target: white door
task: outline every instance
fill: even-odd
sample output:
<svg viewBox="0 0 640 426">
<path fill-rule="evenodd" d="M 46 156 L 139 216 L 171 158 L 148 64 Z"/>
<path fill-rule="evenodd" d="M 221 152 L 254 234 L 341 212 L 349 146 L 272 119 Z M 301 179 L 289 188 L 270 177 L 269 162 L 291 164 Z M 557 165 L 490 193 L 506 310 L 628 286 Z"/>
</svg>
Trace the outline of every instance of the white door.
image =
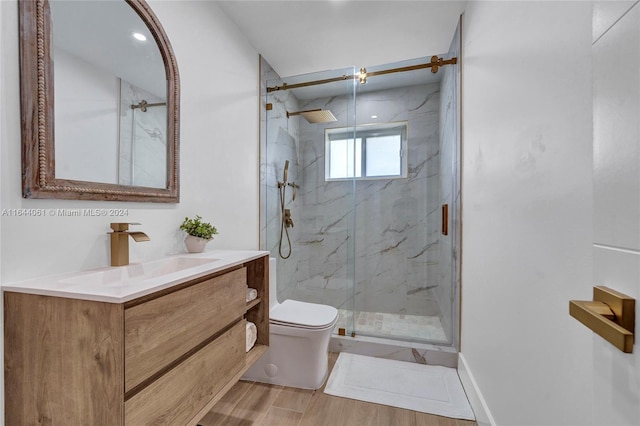
<svg viewBox="0 0 640 426">
<path fill-rule="evenodd" d="M 636 298 L 636 324 L 640 305 L 640 4 L 632 1 L 602 2 L 594 2 L 593 87 L 594 111 L 594 285 L 604 285 Z M 593 425 L 640 425 L 640 346 L 637 334 L 633 354 L 625 354 L 594 333 L 593 342 Z M 640 330 L 637 324 L 636 333 Z"/>
</svg>

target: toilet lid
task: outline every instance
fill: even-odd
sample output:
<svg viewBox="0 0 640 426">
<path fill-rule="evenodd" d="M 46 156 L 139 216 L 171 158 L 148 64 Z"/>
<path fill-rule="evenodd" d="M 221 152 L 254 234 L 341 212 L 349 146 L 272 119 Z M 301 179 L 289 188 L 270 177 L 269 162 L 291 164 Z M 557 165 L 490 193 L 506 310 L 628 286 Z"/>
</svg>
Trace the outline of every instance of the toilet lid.
<svg viewBox="0 0 640 426">
<path fill-rule="evenodd" d="M 272 322 L 296 325 L 307 327 L 318 328 L 326 327 L 336 320 L 338 313 L 337 309 L 331 306 L 291 300 L 285 300 L 284 302 L 272 308 L 270 312 L 270 319 Z"/>
</svg>

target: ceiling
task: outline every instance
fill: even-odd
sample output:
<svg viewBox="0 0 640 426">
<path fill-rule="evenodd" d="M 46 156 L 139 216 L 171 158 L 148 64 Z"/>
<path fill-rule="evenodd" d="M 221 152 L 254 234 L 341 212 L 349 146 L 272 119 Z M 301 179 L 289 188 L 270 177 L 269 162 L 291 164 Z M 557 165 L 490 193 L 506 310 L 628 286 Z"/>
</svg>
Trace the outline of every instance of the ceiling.
<svg viewBox="0 0 640 426">
<path fill-rule="evenodd" d="M 249 41 L 280 76 L 291 76 L 319 71 L 350 67 L 369 67 L 447 52 L 461 13 L 466 5 L 466 1 L 395 0 L 379 1 L 349 0 L 239 1 L 226 0 L 216 2 L 245 35 Z"/>
</svg>

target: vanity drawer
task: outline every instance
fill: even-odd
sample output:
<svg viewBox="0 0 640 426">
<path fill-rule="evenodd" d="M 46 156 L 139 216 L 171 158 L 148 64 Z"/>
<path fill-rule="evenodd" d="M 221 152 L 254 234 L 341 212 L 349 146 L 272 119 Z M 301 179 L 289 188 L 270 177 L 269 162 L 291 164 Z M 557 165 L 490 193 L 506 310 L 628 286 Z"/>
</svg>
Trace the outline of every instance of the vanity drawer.
<svg viewBox="0 0 640 426">
<path fill-rule="evenodd" d="M 165 295 L 156 299 L 125 309 L 125 391 L 129 391 L 185 354 L 193 348 L 238 319 L 242 317 L 246 309 L 246 268 L 241 268 Z"/>
<path fill-rule="evenodd" d="M 125 402 L 125 425 L 184 425 L 210 401 L 241 369 L 245 363 L 245 320 L 241 320 L 225 333 L 207 345 Z"/>
</svg>

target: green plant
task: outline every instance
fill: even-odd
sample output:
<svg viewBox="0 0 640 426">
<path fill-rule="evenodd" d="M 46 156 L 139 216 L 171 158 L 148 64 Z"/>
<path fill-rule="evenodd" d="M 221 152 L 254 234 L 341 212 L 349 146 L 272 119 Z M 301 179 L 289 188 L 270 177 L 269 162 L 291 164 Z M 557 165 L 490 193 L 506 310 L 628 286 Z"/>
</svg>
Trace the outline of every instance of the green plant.
<svg viewBox="0 0 640 426">
<path fill-rule="evenodd" d="M 213 235 L 218 234 L 217 228 L 209 223 L 201 222 L 202 216 L 197 215 L 192 219 L 185 217 L 184 222 L 180 225 L 180 229 L 184 231 L 190 235 L 198 237 L 205 239 L 211 239 Z"/>
</svg>

